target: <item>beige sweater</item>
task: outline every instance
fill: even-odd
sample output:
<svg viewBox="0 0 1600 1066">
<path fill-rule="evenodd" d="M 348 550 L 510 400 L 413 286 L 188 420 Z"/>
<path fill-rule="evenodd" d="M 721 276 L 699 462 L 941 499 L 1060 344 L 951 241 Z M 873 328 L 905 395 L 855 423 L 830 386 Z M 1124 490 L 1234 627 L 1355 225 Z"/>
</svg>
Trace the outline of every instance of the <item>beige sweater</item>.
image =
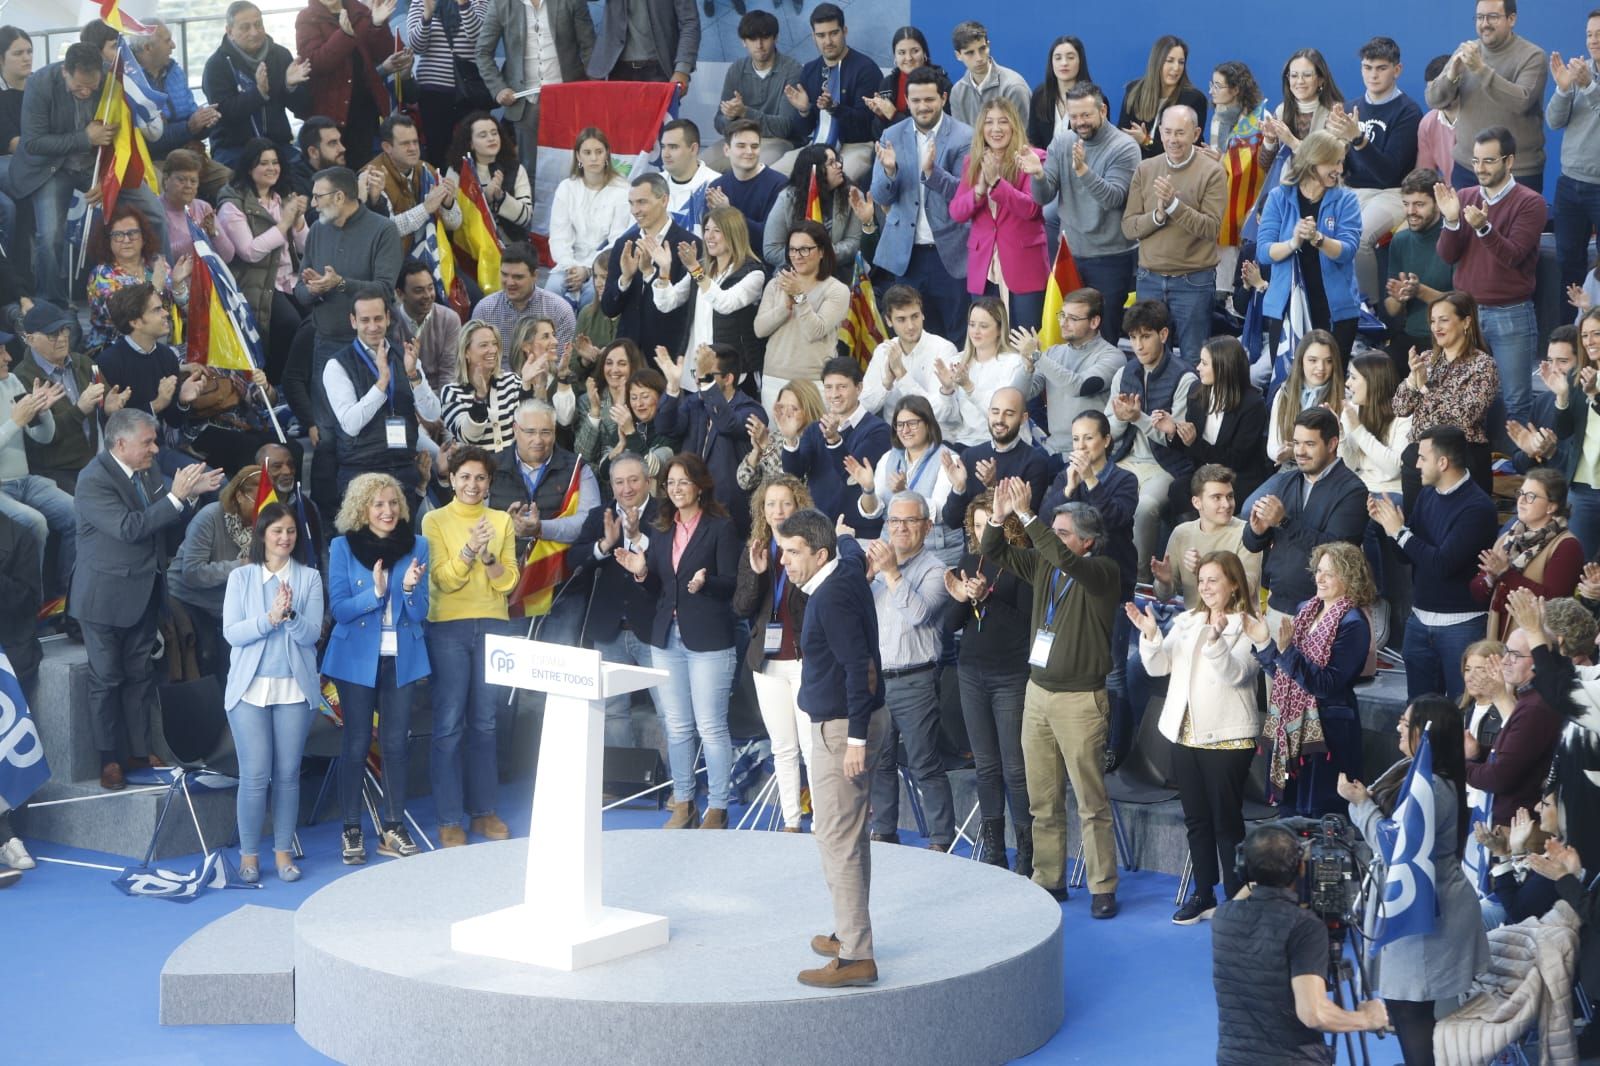
<svg viewBox="0 0 1600 1066">
<path fill-rule="evenodd" d="M 1229 526 L 1212 533 L 1202 533 L 1198 518 L 1176 526 L 1168 541 L 1167 558 L 1173 566 L 1175 579 L 1186 606 L 1192 606 L 1199 602 L 1197 576 L 1182 565 L 1185 554 L 1190 549 L 1197 550 L 1202 557 L 1213 551 L 1229 551 L 1238 555 L 1244 567 L 1252 603 L 1259 603 L 1262 560 L 1262 553 L 1243 550 L 1242 538 L 1245 527 L 1244 520 L 1235 516 Z M 1176 590 L 1158 581 L 1155 592 L 1162 598 L 1170 597 Z"/>
<path fill-rule="evenodd" d="M 848 313 L 849 288 L 835 278 L 825 278 L 807 294 L 804 302 L 797 304 L 780 288 L 779 279 L 775 277 L 766 283 L 754 322 L 755 335 L 768 339 L 763 372 L 785 380 L 820 381 L 823 364 L 837 354 L 837 334 Z"/>
<path fill-rule="evenodd" d="M 1122 226 L 1124 235 L 1139 242 L 1139 267 L 1170 276 L 1215 268 L 1219 258 L 1218 238 L 1227 192 L 1226 174 L 1220 163 L 1195 149 L 1188 163 L 1175 169 L 1165 154 L 1143 161 L 1136 170 L 1128 196 Z M 1159 224 L 1154 212 L 1169 205 L 1160 204 L 1153 185 L 1158 176 L 1168 177 L 1176 188 L 1178 207 Z"/>
</svg>

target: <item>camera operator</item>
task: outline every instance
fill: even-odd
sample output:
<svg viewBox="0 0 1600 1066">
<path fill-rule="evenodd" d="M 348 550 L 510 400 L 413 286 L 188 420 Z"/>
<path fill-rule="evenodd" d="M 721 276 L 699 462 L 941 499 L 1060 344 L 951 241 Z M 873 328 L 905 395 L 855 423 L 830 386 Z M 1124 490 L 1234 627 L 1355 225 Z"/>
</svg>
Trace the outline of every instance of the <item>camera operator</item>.
<svg viewBox="0 0 1600 1066">
<path fill-rule="evenodd" d="M 1220 1066 L 1280 1066 L 1333 1063 L 1333 1049 L 1324 1042 L 1322 1034 L 1382 1030 L 1389 1025 L 1383 1001 L 1367 1000 L 1352 1012 L 1329 999 L 1330 933 L 1324 921 L 1300 905 L 1295 887 L 1302 869 L 1301 841 L 1289 829 L 1271 824 L 1252 829 L 1241 848 L 1246 886 L 1238 898 L 1220 904 L 1213 918 L 1213 979 L 1219 1014 L 1217 1061 Z"/>
</svg>

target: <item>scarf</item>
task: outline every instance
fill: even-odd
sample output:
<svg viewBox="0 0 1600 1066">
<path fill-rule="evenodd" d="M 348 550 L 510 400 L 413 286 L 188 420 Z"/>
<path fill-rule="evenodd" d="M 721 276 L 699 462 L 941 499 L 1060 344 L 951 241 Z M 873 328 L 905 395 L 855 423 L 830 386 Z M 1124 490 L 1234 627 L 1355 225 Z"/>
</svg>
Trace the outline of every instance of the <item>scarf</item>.
<svg viewBox="0 0 1600 1066">
<path fill-rule="evenodd" d="M 1272 742 L 1271 779 L 1275 789 L 1282 790 L 1290 776 L 1290 765 L 1305 754 L 1327 751 L 1316 700 L 1289 672 L 1281 667 L 1275 671 L 1270 691 L 1271 713 L 1267 723 L 1266 738 Z M 1346 612 L 1355 609 L 1353 601 L 1344 596 L 1330 604 L 1318 615 L 1320 601 L 1314 597 L 1303 604 L 1294 620 L 1292 645 L 1300 656 L 1317 667 L 1326 667 L 1330 659 L 1340 621 Z"/>
<path fill-rule="evenodd" d="M 228 534 L 243 555 L 247 553 L 251 545 L 253 534 L 252 529 L 246 526 L 241 519 L 232 513 L 224 510 L 223 515 L 225 528 Z"/>
<path fill-rule="evenodd" d="M 379 537 L 366 527 L 351 531 L 345 537 L 354 558 L 367 570 L 381 560 L 386 568 L 392 571 L 395 564 L 412 552 L 415 542 L 415 534 L 409 525 L 401 523 L 388 537 Z"/>
<path fill-rule="evenodd" d="M 1503 549 L 1510 560 L 1511 568 L 1521 572 L 1550 544 L 1566 532 L 1566 521 L 1557 516 L 1540 529 L 1534 530 L 1526 528 L 1520 519 L 1514 522 L 1504 539 Z"/>
</svg>

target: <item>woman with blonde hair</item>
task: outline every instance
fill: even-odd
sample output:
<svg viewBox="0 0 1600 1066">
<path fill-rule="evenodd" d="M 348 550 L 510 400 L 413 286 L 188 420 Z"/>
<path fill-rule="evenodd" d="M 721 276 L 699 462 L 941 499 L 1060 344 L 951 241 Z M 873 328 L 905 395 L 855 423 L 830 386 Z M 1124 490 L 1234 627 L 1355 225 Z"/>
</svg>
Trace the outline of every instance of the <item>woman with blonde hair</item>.
<svg viewBox="0 0 1600 1066">
<path fill-rule="evenodd" d="M 566 298 L 576 308 L 594 301 L 596 294 L 592 279 L 592 265 L 598 253 L 607 248 L 633 224 L 627 202 L 628 182 L 614 163 L 607 135 L 597 127 L 581 129 L 574 142 L 571 174 L 558 185 L 550 204 L 549 251 L 556 264 L 548 272 L 545 288 Z"/>
<path fill-rule="evenodd" d="M 945 439 L 967 448 L 989 441 L 988 411 L 993 392 L 1004 387 L 1015 387 L 1025 394 L 1031 371 L 1030 363 L 1016 352 L 1008 350 L 1009 336 L 1007 311 L 1004 302 L 992 296 L 979 296 L 972 299 L 967 312 L 967 337 L 962 357 L 953 368 L 935 359 L 934 368 L 940 383 L 939 393 L 931 399 Z"/>
<path fill-rule="evenodd" d="M 696 244 L 682 241 L 674 251 L 661 244 L 654 248 L 657 277 L 651 289 L 656 308 L 665 314 L 679 309 L 695 292 L 688 337 L 683 351 L 696 352 L 702 344 L 723 343 L 741 352 L 741 380 L 750 382 L 747 391 L 755 395 L 753 375 L 762 371 L 766 342 L 755 335 L 754 320 L 766 281 L 765 267 L 750 247 L 748 229 L 743 215 L 737 208 L 725 206 L 711 210 L 702 227 L 706 257 L 703 265 Z M 670 278 L 674 253 L 688 272 L 674 284 Z M 694 363 L 685 359 L 683 387 L 693 386 Z"/>
<path fill-rule="evenodd" d="M 363 778 L 376 715 L 383 785 L 379 855 L 409 858 L 420 851 L 406 827 L 404 806 L 409 763 L 409 720 L 416 683 L 432 673 L 422 630 L 429 614 L 428 541 L 415 535 L 400 482 L 386 473 L 362 473 L 350 480 L 334 524 L 341 535 L 329 545 L 328 604 L 334 622 L 320 671 L 337 684 L 344 724 L 339 770 L 339 797 L 343 821 L 342 858 L 347 866 L 368 861 L 360 822 Z"/>
<path fill-rule="evenodd" d="M 1194 893 L 1173 916 L 1173 924 L 1190 925 L 1210 916 L 1218 903 L 1214 888 L 1220 876 L 1226 898 L 1233 898 L 1243 885 L 1232 858 L 1244 837 L 1243 798 L 1262 718 L 1257 699 L 1258 662 L 1246 626 L 1255 619 L 1247 578 L 1237 553 L 1216 550 L 1201 558 L 1197 570 L 1199 601 L 1176 619 L 1164 635 L 1150 606 L 1141 611 L 1131 602 L 1124 605 L 1126 616 L 1140 632 L 1140 656 L 1150 676 L 1172 675 L 1158 727 L 1172 745 L 1172 766 L 1185 819 L 1194 877 Z"/>
<path fill-rule="evenodd" d="M 1344 541 L 1318 545 L 1310 554 L 1316 593 L 1302 604 L 1293 618 L 1284 618 L 1277 634 L 1271 634 L 1265 618 L 1247 616 L 1244 624 L 1264 670 L 1271 678 L 1266 736 L 1272 741 L 1270 779 L 1274 790 L 1284 794 L 1279 806 L 1283 813 L 1318 818 L 1341 809 L 1336 784 L 1341 773 L 1359 777 L 1362 764 L 1362 739 L 1354 686 L 1364 673 L 1371 647 L 1371 627 L 1364 611 L 1376 600 L 1369 566 L 1359 547 Z"/>
<path fill-rule="evenodd" d="M 1332 332 L 1340 352 L 1349 352 L 1354 344 L 1360 313 L 1360 297 L 1356 284 L 1355 259 L 1361 236 L 1361 207 L 1356 193 L 1341 184 L 1346 144 L 1325 130 L 1308 134 L 1283 169 L 1280 184 L 1267 192 L 1261 210 L 1256 257 L 1260 267 L 1273 267 L 1262 310 L 1268 326 L 1268 352 L 1277 352 L 1297 277 L 1304 294 L 1312 327 Z"/>
<path fill-rule="evenodd" d="M 1010 100 L 998 96 L 985 102 L 979 112 L 967 165 L 949 208 L 950 218 L 959 223 L 968 223 L 968 294 L 996 296 L 1007 304 L 1011 320 L 1019 327 L 1036 330 L 1040 324 L 1049 267 L 1042 207 L 1032 196 L 1030 175 L 1020 170 L 1016 159 L 1025 151 L 1042 159 L 1043 153 L 1028 144 L 1020 112 Z"/>
<path fill-rule="evenodd" d="M 463 326 L 459 334 L 456 379 L 441 390 L 442 420 L 447 433 L 456 442 L 484 447 L 497 453 L 514 443 L 513 424 L 516 408 L 530 389 L 531 366 L 525 362 L 523 376 L 502 368 L 500 334 L 496 328 L 480 319 L 471 319 Z"/>
<path fill-rule="evenodd" d="M 753 446 L 736 470 L 736 480 L 740 488 L 749 491 L 762 481 L 784 473 L 782 465 L 782 442 L 768 423 L 752 416 L 745 427 Z M 816 383 L 801 379 L 786 382 L 778 392 L 772 410 L 774 424 L 780 427 L 789 426 L 794 432 L 792 439 L 798 440 L 805 428 L 822 417 L 826 409 Z"/>
<path fill-rule="evenodd" d="M 734 616 L 751 621 L 752 633 L 745 659 L 752 672 L 760 713 L 770 738 L 785 832 L 801 832 L 801 760 L 810 765 L 810 719 L 796 704 L 801 678 L 799 639 L 806 595 L 789 581 L 779 558 L 777 536 L 784 520 L 797 511 L 814 506 L 811 495 L 802 480 L 786 473 L 762 481 L 751 499 L 752 531 L 739 561 L 732 605 Z"/>
</svg>

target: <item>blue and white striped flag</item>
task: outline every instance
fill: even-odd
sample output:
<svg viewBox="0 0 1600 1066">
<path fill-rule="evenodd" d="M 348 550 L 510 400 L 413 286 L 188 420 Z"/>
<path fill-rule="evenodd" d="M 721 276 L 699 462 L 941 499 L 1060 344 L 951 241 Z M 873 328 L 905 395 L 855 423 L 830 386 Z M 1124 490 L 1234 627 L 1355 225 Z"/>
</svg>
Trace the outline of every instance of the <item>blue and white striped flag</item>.
<svg viewBox="0 0 1600 1066">
<path fill-rule="evenodd" d="M 819 110 L 817 124 L 811 143 L 826 145 L 837 149 L 840 143 L 840 132 L 830 110 Z M 841 69 L 842 63 L 831 66 L 826 66 L 822 89 L 831 98 L 835 105 L 839 102 Z"/>
<path fill-rule="evenodd" d="M 1311 322 L 1308 297 L 1297 257 L 1291 256 L 1286 263 L 1279 264 L 1277 269 L 1288 267 L 1291 271 L 1291 282 L 1287 308 L 1284 315 L 1279 346 L 1274 355 L 1272 384 L 1268 395 L 1269 399 L 1287 379 L 1291 370 L 1295 351 L 1302 339 L 1313 327 Z"/>
<path fill-rule="evenodd" d="M 132 53 L 125 36 L 119 39 L 120 64 L 124 91 L 128 106 L 141 130 L 149 140 L 159 139 L 164 132 L 165 122 L 163 111 L 168 102 L 167 94 L 154 88 L 150 83 L 144 70 Z"/>
<path fill-rule="evenodd" d="M 19 806 L 50 779 L 50 771 L 45 756 L 42 741 L 30 713 L 18 679 L 8 657 L 0 650 L 0 813 Z"/>
<path fill-rule="evenodd" d="M 1432 856 L 1435 840 L 1436 821 L 1431 744 L 1425 729 L 1399 795 L 1393 817 L 1379 822 L 1379 841 L 1386 864 L 1382 900 L 1383 924 L 1372 942 L 1374 950 L 1399 939 L 1434 932 L 1437 913 L 1436 879 Z"/>
<path fill-rule="evenodd" d="M 672 213 L 674 222 L 697 235 L 701 233 L 704 220 L 708 213 L 707 198 L 707 190 L 710 183 L 706 182 L 694 190 L 679 210 Z"/>
<path fill-rule="evenodd" d="M 228 356 L 217 334 L 231 324 L 211 322 L 207 323 L 210 336 L 206 362 L 218 368 L 244 371 L 264 367 L 265 361 L 262 340 L 252 307 L 244 296 L 231 272 L 220 258 L 204 231 L 191 218 L 188 222 L 197 269 L 202 266 L 207 270 L 218 303 L 236 332 L 249 366 L 239 366 Z M 209 308 L 196 308 L 192 301 L 189 311 L 192 333 L 194 323 L 198 316 L 209 312 Z"/>
</svg>

